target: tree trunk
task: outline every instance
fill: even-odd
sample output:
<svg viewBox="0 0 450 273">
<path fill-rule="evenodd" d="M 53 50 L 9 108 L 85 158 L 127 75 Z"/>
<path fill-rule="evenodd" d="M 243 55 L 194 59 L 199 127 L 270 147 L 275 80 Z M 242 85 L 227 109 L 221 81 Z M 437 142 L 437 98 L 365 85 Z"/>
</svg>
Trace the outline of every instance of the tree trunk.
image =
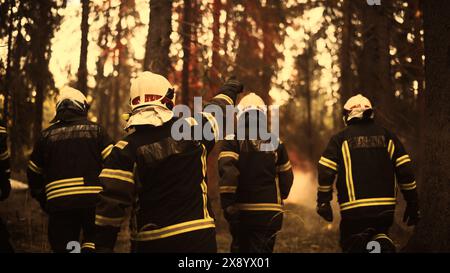
<svg viewBox="0 0 450 273">
<path fill-rule="evenodd" d="M 191 44 L 191 39 L 192 39 L 191 35 L 192 25 L 191 14 L 192 4 L 191 0 L 184 0 L 183 17 L 182 34 L 183 40 L 182 44 L 183 46 L 183 57 L 182 80 L 182 103 L 185 105 L 189 105 L 189 99 L 190 95 L 189 88 L 190 64 Z"/>
<path fill-rule="evenodd" d="M 36 91 L 35 102 L 35 111 L 33 127 L 33 139 L 37 139 L 41 132 L 42 128 L 43 105 L 46 88 L 48 84 L 48 61 L 46 57 L 47 42 L 50 43 L 49 32 L 53 31 L 52 29 L 48 29 L 47 20 L 50 20 L 49 16 L 51 16 L 51 9 L 49 1 L 41 1 L 36 5 L 39 9 L 39 14 L 37 26 L 38 26 L 38 30 L 37 35 L 32 38 L 37 38 L 33 41 L 36 57 L 36 68 L 35 72 L 36 74 L 31 77 L 35 80 Z"/>
<path fill-rule="evenodd" d="M 150 0 L 150 18 L 149 27 L 146 45 L 146 51 L 144 61 L 144 70 L 151 71 L 167 77 L 171 64 L 169 56 L 169 50 L 171 42 L 170 36 L 171 32 L 172 0 Z"/>
<path fill-rule="evenodd" d="M 9 16 L 8 20 L 9 24 L 8 29 L 7 54 L 6 72 L 5 76 L 4 93 L 3 118 L 6 123 L 7 123 L 9 115 L 9 102 L 10 96 L 11 72 L 12 44 L 13 36 L 12 34 L 14 26 L 13 23 L 13 17 L 14 13 L 13 11 L 13 7 L 15 4 L 15 0 L 9 0 Z"/>
<path fill-rule="evenodd" d="M 219 77 L 220 69 L 220 54 L 219 52 L 221 48 L 220 35 L 220 13 L 222 9 L 222 5 L 221 0 L 214 0 L 213 5 L 213 22 L 212 31 L 213 35 L 212 48 L 212 63 L 210 71 L 210 76 L 209 83 L 210 91 L 215 92 L 218 87 L 220 79 Z"/>
<path fill-rule="evenodd" d="M 390 110 L 393 106 L 393 86 L 391 78 L 391 72 L 389 48 L 390 40 L 390 31 L 391 17 L 389 13 L 391 10 L 388 1 L 379 6 L 371 6 L 363 4 L 361 8 L 362 14 L 363 38 L 363 45 L 362 56 L 360 60 L 360 82 L 361 92 L 370 99 L 376 108 L 377 115 L 381 120 L 383 124 L 390 124 L 392 128 L 395 124 L 392 119 L 392 113 Z"/>
<path fill-rule="evenodd" d="M 313 158 L 313 139 L 312 135 L 313 131 L 312 112 L 312 101 L 311 80 L 312 72 L 310 63 L 313 57 L 311 46 L 310 44 L 305 51 L 305 55 L 304 62 L 305 70 L 304 68 L 305 74 L 304 78 L 305 84 L 305 94 L 307 117 L 307 123 L 306 134 L 308 139 L 307 142 L 309 143 L 308 148 L 308 156 L 311 161 Z"/>
<path fill-rule="evenodd" d="M 116 34 L 115 41 L 116 47 L 113 54 L 114 66 L 114 71 L 117 73 L 113 74 L 114 76 L 114 85 L 112 102 L 114 111 L 113 116 L 113 130 L 112 135 L 114 139 L 118 139 L 120 132 L 119 130 L 120 126 L 120 117 L 121 113 L 120 106 L 121 102 L 120 99 L 121 83 L 123 59 L 123 54 L 124 46 L 121 41 L 122 40 L 123 32 L 121 21 L 125 16 L 124 12 L 125 10 L 125 3 L 126 2 L 122 1 L 119 8 L 118 21 L 116 25 Z"/>
<path fill-rule="evenodd" d="M 351 79 L 352 72 L 351 67 L 351 44 L 352 38 L 351 13 L 351 0 L 344 0 L 342 3 L 342 7 L 343 19 L 341 35 L 342 35 L 342 42 L 340 50 L 340 70 L 341 74 L 340 81 L 340 90 L 341 102 L 342 106 L 345 104 L 346 100 L 352 96 L 353 94 Z"/>
<path fill-rule="evenodd" d="M 267 2 L 266 5 L 263 9 L 262 12 L 266 20 L 263 20 L 262 25 L 263 54 L 262 55 L 262 66 L 261 68 L 262 72 L 261 79 L 262 83 L 261 86 L 262 90 L 258 90 L 259 94 L 266 104 L 267 105 L 271 104 L 269 93 L 271 86 L 271 80 L 274 72 L 273 68 L 274 64 L 273 62 L 275 61 L 272 55 L 276 51 L 273 39 L 274 37 L 273 33 L 271 33 L 271 28 L 269 20 L 270 12 L 270 6 Z"/>
<path fill-rule="evenodd" d="M 422 1 L 424 16 L 425 48 L 425 70 L 426 88 L 423 117 L 427 122 L 423 124 L 423 136 L 421 146 L 421 153 L 423 158 L 422 175 L 418 182 L 422 218 L 406 248 L 409 251 L 417 251 L 450 252 L 450 162 L 449 158 L 450 150 L 450 78 L 444 75 L 450 75 L 450 37 L 447 32 L 450 27 L 450 12 L 447 0 Z"/>
<path fill-rule="evenodd" d="M 80 59 L 77 76 L 78 76 L 77 88 L 84 94 L 87 94 L 87 64 L 88 42 L 88 38 L 89 26 L 88 22 L 89 14 L 89 0 L 82 0 L 82 9 L 81 32 L 81 40 Z"/>
</svg>

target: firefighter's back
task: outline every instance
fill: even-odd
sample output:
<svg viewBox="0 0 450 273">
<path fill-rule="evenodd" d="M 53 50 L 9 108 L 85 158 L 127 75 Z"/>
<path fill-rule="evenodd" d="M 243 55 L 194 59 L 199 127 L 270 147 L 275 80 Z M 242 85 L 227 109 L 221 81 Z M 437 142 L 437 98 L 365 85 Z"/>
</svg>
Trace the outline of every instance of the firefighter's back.
<svg viewBox="0 0 450 273">
<path fill-rule="evenodd" d="M 380 214 L 392 212 L 395 204 L 396 191 L 394 166 L 392 162 L 392 154 L 390 154 L 390 146 L 394 138 L 391 133 L 371 120 L 354 122 L 337 135 L 337 140 L 340 145 L 340 156 L 338 164 L 342 168 L 339 168 L 337 184 L 338 194 L 338 199 L 344 216 L 350 216 L 361 217 L 362 215 L 375 217 Z"/>
<path fill-rule="evenodd" d="M 276 164 L 277 156 L 276 151 L 262 151 L 261 146 L 266 142 L 259 140 L 242 140 L 237 141 L 239 148 L 239 156 L 238 167 L 240 172 L 237 195 L 237 202 L 241 204 L 281 204 L 281 199 L 276 179 Z"/>
<path fill-rule="evenodd" d="M 206 148 L 199 141 L 191 140 L 174 140 L 171 136 L 171 127 L 173 123 L 172 121 L 160 127 L 145 126 L 137 127 L 136 131 L 127 138 L 130 151 L 136 159 L 135 179 L 137 184 L 137 205 L 139 209 L 136 212 L 137 230 L 152 230 L 176 224 L 188 223 L 192 221 L 203 221 L 203 224 L 213 224 L 212 213 L 208 207 L 206 175 Z"/>
<path fill-rule="evenodd" d="M 97 194 L 101 189 L 98 177 L 101 169 L 102 160 L 100 152 L 101 150 L 100 142 L 101 128 L 96 124 L 84 119 L 70 122 L 60 122 L 51 126 L 43 132 L 42 160 L 43 164 L 41 168 L 44 170 L 47 199 L 49 208 L 53 210 L 61 210 L 73 208 L 88 207 L 94 206 L 97 199 Z"/>
</svg>

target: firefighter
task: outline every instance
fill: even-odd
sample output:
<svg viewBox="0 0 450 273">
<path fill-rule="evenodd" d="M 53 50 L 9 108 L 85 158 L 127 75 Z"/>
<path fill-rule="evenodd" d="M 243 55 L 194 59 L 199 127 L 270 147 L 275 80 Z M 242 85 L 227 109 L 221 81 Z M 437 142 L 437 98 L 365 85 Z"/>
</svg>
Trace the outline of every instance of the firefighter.
<svg viewBox="0 0 450 273">
<path fill-rule="evenodd" d="M 10 177 L 10 157 L 8 148 L 7 143 L 7 134 L 6 125 L 1 115 L 0 120 L 0 201 L 3 201 L 8 198 L 11 190 Z M 14 252 L 13 248 L 9 241 L 9 235 L 8 231 L 6 227 L 6 223 L 0 217 L 0 253 L 9 253 Z M 3 105 L 3 103 L 0 104 Z"/>
<path fill-rule="evenodd" d="M 337 174 L 336 189 L 341 214 L 340 233 L 340 246 L 344 252 L 364 252 L 369 250 L 368 242 L 377 240 L 383 252 L 395 252 L 395 247 L 389 235 L 389 228 L 393 223 L 396 201 L 397 187 L 400 189 L 407 204 L 403 220 L 408 226 L 415 225 L 419 219 L 418 195 L 416 189 L 416 182 L 412 170 L 411 160 L 399 139 L 390 131 L 376 124 L 374 120 L 374 112 L 370 101 L 362 95 L 356 95 L 348 100 L 344 105 L 343 118 L 346 125 L 345 129 L 332 137 L 318 164 L 318 176 L 319 184 L 318 188 L 317 211 L 319 215 L 330 222 L 334 219 L 330 204 L 334 180 Z"/>
<path fill-rule="evenodd" d="M 113 251 L 116 239 L 127 207 L 132 207 L 131 232 L 132 252 L 216 252 L 215 223 L 207 193 L 207 184 L 206 175 L 207 171 L 206 158 L 213 147 L 217 138 L 186 139 L 176 140 L 171 131 L 174 126 L 180 122 L 185 124 L 189 130 L 201 129 L 217 135 L 219 129 L 215 117 L 207 112 L 202 112 L 199 119 L 175 117 L 173 111 L 175 100 L 174 88 L 165 77 L 146 71 L 131 81 L 130 95 L 131 113 L 127 123 L 128 135 L 116 144 L 106 162 L 100 178 L 104 187 L 96 213 L 97 238 L 96 243 L 98 251 L 107 252 Z M 214 97 L 210 103 L 223 109 L 228 105 L 234 105 L 237 96 L 243 88 L 239 82 L 232 80 L 219 89 L 219 94 Z"/>
<path fill-rule="evenodd" d="M 95 234 L 95 205 L 98 200 L 98 194 L 102 189 L 98 176 L 101 170 L 103 161 L 109 154 L 113 147 L 112 143 L 106 131 L 99 125 L 88 120 L 87 116 L 89 107 L 85 96 L 79 91 L 70 87 L 65 87 L 61 90 L 56 106 L 56 115 L 50 126 L 41 133 L 35 145 L 29 161 L 27 173 L 29 186 L 32 197 L 38 201 L 44 211 L 48 213 L 48 237 L 52 251 L 57 252 L 68 252 L 68 242 L 73 241 L 80 242 L 80 232 L 82 236 L 81 252 L 92 252 L 95 248 L 94 240 Z"/>
<path fill-rule="evenodd" d="M 229 136 L 224 142 L 218 158 L 219 169 L 221 202 L 225 217 L 229 223 L 232 239 L 231 252 L 252 253 L 272 253 L 274 246 L 277 232 L 281 229 L 283 214 L 283 200 L 287 198 L 293 182 L 293 171 L 284 144 L 280 142 L 278 146 L 272 150 L 263 149 L 263 144 L 268 144 L 268 140 L 263 140 L 259 132 L 252 137 L 250 130 L 257 128 L 267 130 L 267 124 L 266 107 L 263 100 L 253 92 L 242 98 L 238 106 L 238 127 L 245 129 L 245 138 L 239 140 L 236 135 Z"/>
</svg>

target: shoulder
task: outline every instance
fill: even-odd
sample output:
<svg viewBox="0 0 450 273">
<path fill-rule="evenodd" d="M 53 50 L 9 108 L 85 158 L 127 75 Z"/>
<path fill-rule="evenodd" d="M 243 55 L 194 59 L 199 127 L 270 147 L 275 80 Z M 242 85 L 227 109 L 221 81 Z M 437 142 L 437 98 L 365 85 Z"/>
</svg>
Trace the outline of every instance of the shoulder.
<svg viewBox="0 0 450 273">
<path fill-rule="evenodd" d="M 341 144 L 344 141 L 345 137 L 349 132 L 352 129 L 348 126 L 344 128 L 331 136 L 330 140 L 330 144 L 331 143 Z"/>
<path fill-rule="evenodd" d="M 41 132 L 41 137 L 47 137 L 53 130 L 63 127 L 61 123 L 62 122 L 57 121 L 57 122 L 51 124 Z"/>
<path fill-rule="evenodd" d="M 98 123 L 91 121 L 87 119 L 86 120 L 82 120 L 80 124 L 87 125 L 88 125 L 92 128 L 94 128 L 102 132 L 105 132 L 106 131 L 103 126 Z"/>
</svg>

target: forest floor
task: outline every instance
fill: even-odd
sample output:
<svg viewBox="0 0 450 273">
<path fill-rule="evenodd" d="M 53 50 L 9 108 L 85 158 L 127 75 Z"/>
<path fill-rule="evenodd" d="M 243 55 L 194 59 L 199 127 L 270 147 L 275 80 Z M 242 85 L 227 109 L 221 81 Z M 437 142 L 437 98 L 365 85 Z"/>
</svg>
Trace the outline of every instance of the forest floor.
<svg viewBox="0 0 450 273">
<path fill-rule="evenodd" d="M 274 252 L 289 253 L 296 253 L 339 252 L 338 237 L 338 228 L 339 218 L 336 204 L 334 204 L 335 220 L 330 224 L 320 219 L 314 211 L 315 187 L 311 180 L 311 174 L 297 170 L 295 174 L 295 180 L 290 197 L 287 201 L 282 230 L 278 234 Z M 47 238 L 47 215 L 41 211 L 36 201 L 31 198 L 27 190 L 22 188 L 13 190 L 9 199 L 0 204 L 0 215 L 6 222 L 11 236 L 11 240 L 17 252 L 49 252 L 50 250 Z M 217 223 L 217 240 L 219 252 L 228 252 L 231 239 L 228 231 L 228 227 L 218 206 L 217 198 L 212 198 L 213 207 L 215 212 Z M 400 208 L 396 217 L 397 221 L 391 229 L 391 235 L 398 248 L 404 246 L 412 232 L 402 224 L 397 223 L 404 208 Z M 115 252 L 129 252 L 128 227 L 124 224 L 116 245 Z"/>
</svg>

